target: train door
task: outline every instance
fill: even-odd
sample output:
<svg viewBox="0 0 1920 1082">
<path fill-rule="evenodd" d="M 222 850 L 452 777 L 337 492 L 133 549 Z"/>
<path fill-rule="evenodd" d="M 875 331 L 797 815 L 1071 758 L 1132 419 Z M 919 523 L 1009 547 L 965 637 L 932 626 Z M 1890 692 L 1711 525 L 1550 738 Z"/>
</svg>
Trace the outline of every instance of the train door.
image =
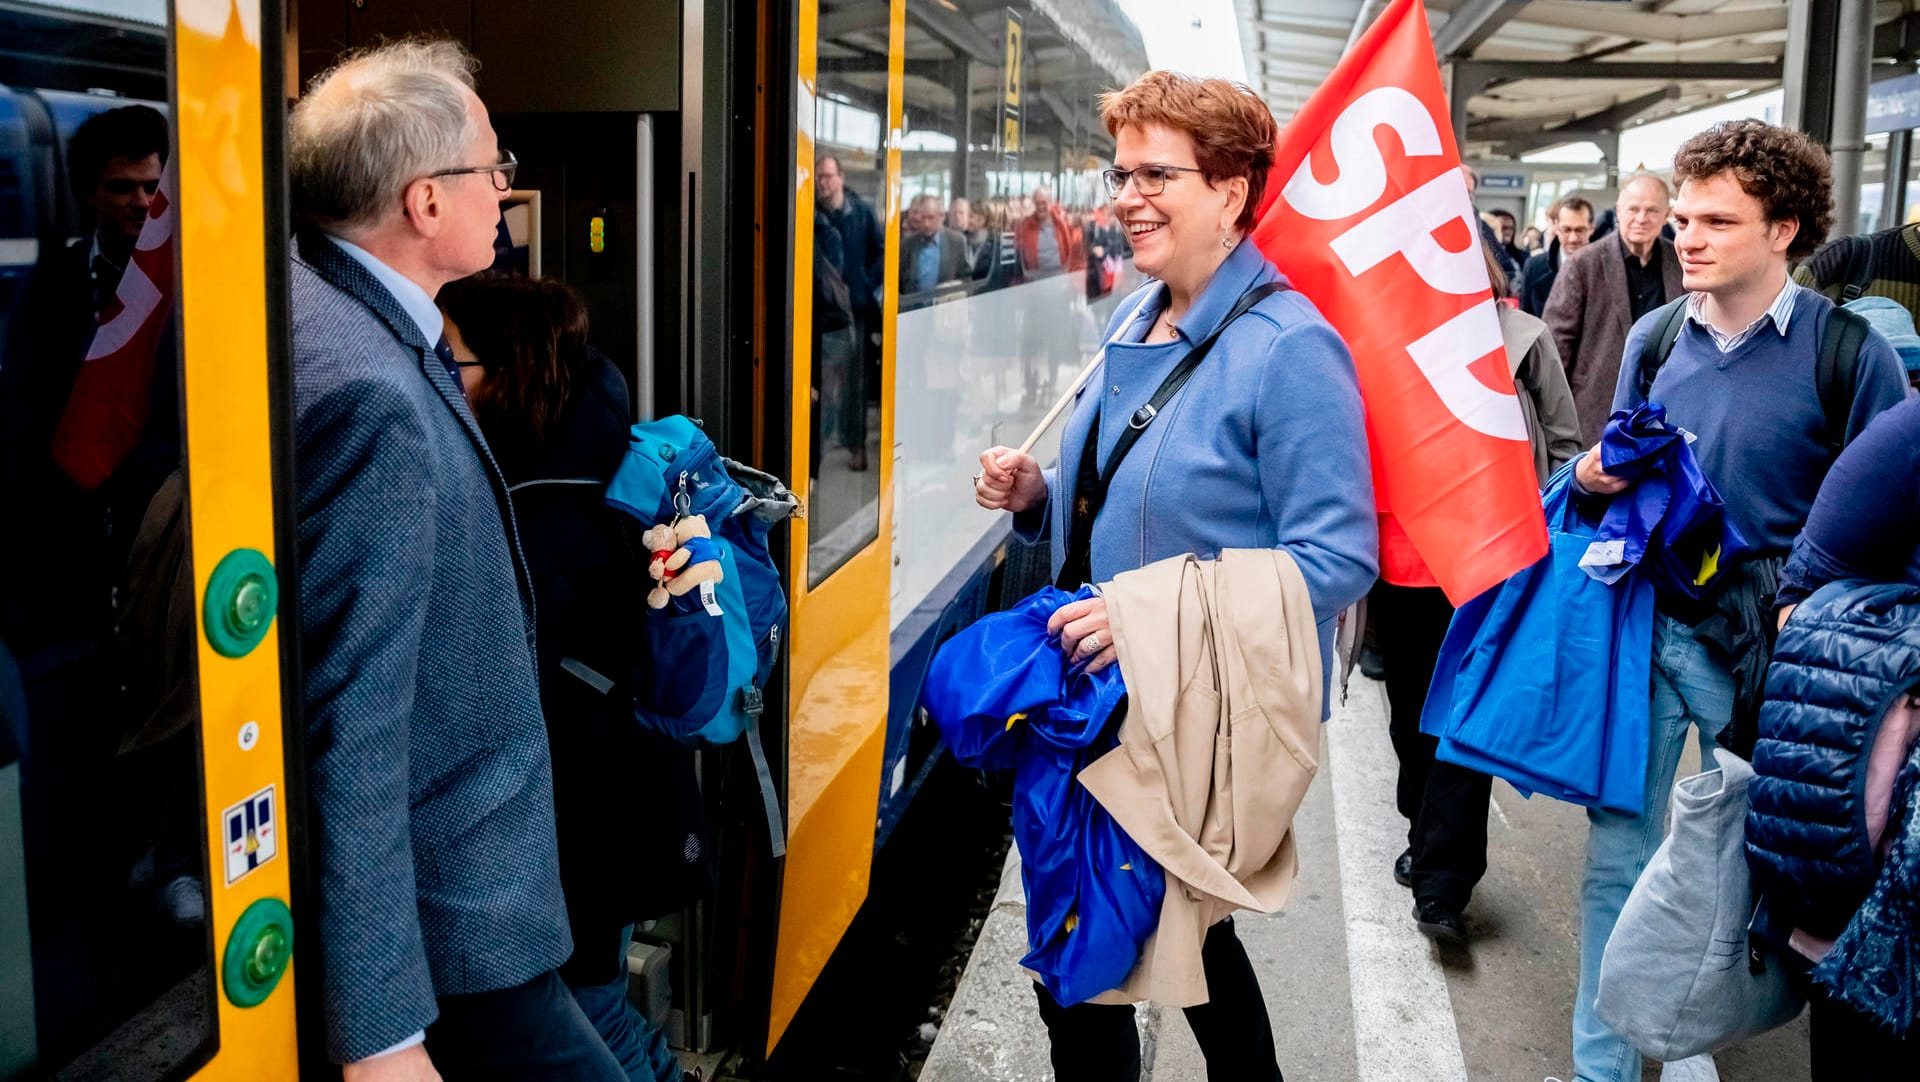
<svg viewBox="0 0 1920 1082">
<path fill-rule="evenodd" d="M 858 0 L 830 5 L 799 0 L 796 96 L 792 102 L 793 174 L 791 448 L 792 478 L 809 511 L 791 530 L 788 591 L 792 600 L 787 737 L 788 850 L 784 870 L 768 1042 L 778 1041 L 866 897 L 872 862 L 886 732 L 892 563 L 893 421 L 894 334 L 899 301 L 898 265 L 900 148 L 890 134 L 901 130 L 905 0 Z"/>
<path fill-rule="evenodd" d="M 8 304 L 0 372 L 0 475 L 7 479 L 7 524 L 0 528 L 0 1078 L 295 1078 L 297 1070 L 292 914 L 298 795 L 283 723 L 281 609 L 288 543 L 275 502 L 284 388 L 270 363 L 285 328 L 280 173 L 277 163 L 279 8 L 262 0 L 81 1 L 58 6 L 8 5 L 0 14 L 0 115 L 20 121 L 7 153 L 41 184 L 0 186 L 5 250 L 32 258 Z"/>
</svg>

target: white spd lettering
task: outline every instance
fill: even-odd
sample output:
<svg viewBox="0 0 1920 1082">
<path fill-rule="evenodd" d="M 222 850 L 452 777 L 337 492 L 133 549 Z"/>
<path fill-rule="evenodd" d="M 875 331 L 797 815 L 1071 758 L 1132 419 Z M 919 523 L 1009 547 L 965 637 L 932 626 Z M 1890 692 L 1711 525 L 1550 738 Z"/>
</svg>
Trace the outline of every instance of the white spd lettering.
<svg viewBox="0 0 1920 1082">
<path fill-rule="evenodd" d="M 1356 278 L 1395 254 L 1401 254 L 1430 287 L 1455 295 L 1472 295 L 1489 289 L 1471 198 L 1459 170 L 1449 170 L 1364 219 L 1333 240 L 1330 246 Z M 1449 251 L 1435 239 L 1434 232 L 1450 221 L 1460 221 L 1471 241 L 1461 252 Z"/>
<path fill-rule="evenodd" d="M 1504 343 L 1494 303 L 1482 303 L 1465 310 L 1407 346 L 1410 356 L 1450 413 L 1468 427 L 1487 436 L 1524 442 L 1529 438 L 1514 394 L 1502 393 L 1487 387 L 1468 369 L 1471 364 L 1498 350 L 1504 359 Z"/>
<path fill-rule="evenodd" d="M 1410 92 L 1395 85 L 1372 90 L 1352 102 L 1332 124 L 1328 146 L 1338 171 L 1334 182 L 1322 185 L 1313 175 L 1310 156 L 1302 162 L 1282 192 L 1288 203 L 1303 214 L 1321 221 L 1334 221 L 1357 214 L 1373 204 L 1386 189 L 1387 173 L 1374 138 L 1377 127 L 1386 126 L 1398 134 L 1408 157 L 1436 156 L 1443 152 L 1439 132 L 1425 106 Z"/>
</svg>

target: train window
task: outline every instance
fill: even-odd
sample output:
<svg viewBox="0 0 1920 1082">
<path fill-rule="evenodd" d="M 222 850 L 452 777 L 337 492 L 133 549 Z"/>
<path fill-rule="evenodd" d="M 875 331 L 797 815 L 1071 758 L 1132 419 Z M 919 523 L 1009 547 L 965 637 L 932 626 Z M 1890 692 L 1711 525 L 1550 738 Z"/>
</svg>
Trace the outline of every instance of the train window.
<svg viewBox="0 0 1920 1082">
<path fill-rule="evenodd" d="M 901 183 L 908 210 L 900 267 L 902 297 L 895 333 L 895 623 L 936 590 L 943 576 L 989 531 L 993 517 L 974 506 L 967 483 L 979 451 L 995 443 L 1018 444 L 1096 348 L 1112 308 L 1134 280 L 1126 242 L 1098 185 L 1098 171 L 1110 164 L 1113 143 L 1098 120 L 1097 96 L 1132 79 L 1126 61 L 1094 62 L 1087 41 L 1137 40 L 1137 31 L 1118 9 L 1073 35 L 1054 22 L 1048 6 L 969 4 L 963 18 L 942 0 L 907 0 Z M 966 270 L 955 269 L 945 252 L 961 247 Z"/>
<path fill-rule="evenodd" d="M 890 4 L 885 0 L 850 0 L 821 4 L 821 33 L 814 124 L 815 153 L 813 394 L 809 513 L 809 585 L 814 587 L 879 536 L 880 364 L 888 328 L 883 317 L 888 233 L 895 225 L 886 221 Z"/>
<path fill-rule="evenodd" d="M 207 856 L 201 794 L 193 568 L 190 563 L 175 304 L 176 263 L 168 90 L 170 5 L 156 1 L 64 6 L 8 5 L 0 13 L 0 163 L 0 431 L 0 475 L 9 478 L 9 526 L 0 532 L 0 1002 L 0 1079 L 43 1077 L 177 1078 L 212 1054 L 216 1041 Z"/>
</svg>

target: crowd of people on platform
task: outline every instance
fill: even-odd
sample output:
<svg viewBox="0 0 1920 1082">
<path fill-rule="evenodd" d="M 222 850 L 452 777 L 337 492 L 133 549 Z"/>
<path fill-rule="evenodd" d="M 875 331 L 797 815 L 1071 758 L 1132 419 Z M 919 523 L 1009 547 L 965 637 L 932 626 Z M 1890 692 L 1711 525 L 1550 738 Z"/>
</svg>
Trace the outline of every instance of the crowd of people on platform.
<svg viewBox="0 0 1920 1082">
<path fill-rule="evenodd" d="M 1625 177 L 1604 220 L 1578 195 L 1556 202 L 1544 251 L 1520 246 L 1511 214 L 1483 215 L 1480 241 L 1539 482 L 1581 519 L 1640 499 L 1615 441 L 1684 435 L 1688 466 L 1747 555 L 1724 546 L 1703 554 L 1690 589 L 1653 593 L 1649 687 L 1628 689 L 1646 726 L 1643 798 L 1630 808 L 1590 805 L 1585 877 L 1578 883 L 1580 959 L 1571 1043 L 1578 1082 L 1639 1079 L 1642 1052 L 1595 1011 L 1603 959 L 1624 906 L 1665 835 L 1668 803 L 1688 737 L 1751 757 L 1769 648 L 1797 601 L 1836 581 L 1905 584 L 1901 618 L 1848 610 L 1840 619 L 1904 619 L 1904 637 L 1920 636 L 1920 402 L 1910 400 L 1909 375 L 1920 371 L 1911 305 L 1920 298 L 1920 226 L 1820 249 L 1833 223 L 1828 152 L 1803 134 L 1752 119 L 1715 124 L 1679 149 L 1671 180 L 1648 172 Z M 1047 624 L 1075 674 L 1119 664 L 1149 721 L 1120 710 L 1079 777 L 1116 822 L 1164 829 L 1110 792 L 1116 772 L 1148 766 L 1198 850 L 1160 852 L 1157 832 L 1134 838 L 1165 865 L 1168 897 L 1241 897 L 1269 881 L 1268 851 L 1239 851 L 1245 803 L 1218 801 L 1237 756 L 1214 712 L 1242 690 L 1230 660 L 1254 654 L 1207 585 L 1235 568 L 1234 549 L 1268 549 L 1304 579 L 1329 662 L 1339 613 L 1369 586 L 1374 670 L 1385 678 L 1408 847 L 1385 873 L 1413 892 L 1412 923 L 1440 943 L 1468 943 L 1467 904 L 1487 868 L 1489 775 L 1441 756 L 1438 734 L 1421 726 L 1456 608 L 1431 581 L 1380 581 L 1363 468 L 1366 447 L 1353 362 L 1317 310 L 1299 302 L 1245 236 L 1275 142 L 1265 107 L 1231 84 L 1154 72 L 1101 104 L 1118 149 L 1106 181 L 1148 284 L 1117 308 L 1102 358 L 1068 419 L 1054 467 L 1004 445 L 981 453 L 974 497 L 982 507 L 1012 512 L 1017 534 L 1050 538 L 1057 591 L 1100 583 L 1093 596 L 1063 602 Z M 1920 843 L 1883 824 L 1920 820 L 1920 767 L 1911 762 L 1881 791 L 1878 880 L 1858 919 L 1902 931 L 1888 947 L 1809 948 L 1785 914 L 1778 942 L 1754 942 L 1812 1004 L 1811 1069 L 1824 1080 L 1911 1078 L 1914 900 Z M 1225 905 L 1214 909 L 1201 960 L 1211 998 L 1151 997 L 1185 1007 L 1213 1077 L 1279 1078 L 1271 1037 Z M 1108 994 L 1063 1004 L 1051 975 L 1035 984 L 1058 1079 L 1106 1082 L 1139 1077 L 1130 1003 L 1166 964 L 1150 940 L 1126 983 Z M 1211 666 L 1163 675 L 1151 628 L 1173 622 L 1210 645 Z M 1710 1056 L 1668 1064 L 1668 1078 L 1713 1078 Z M 1200 747 L 1209 748 L 1213 798 L 1187 776 Z M 1188 591 L 1142 606 L 1148 581 Z M 1822 804 L 1787 831 L 1821 830 Z M 1184 562 L 1211 570 L 1197 579 L 1161 569 Z M 1916 670 L 1893 709 L 1920 693 Z M 1674 980 L 1701 963 L 1674 957 Z"/>
</svg>

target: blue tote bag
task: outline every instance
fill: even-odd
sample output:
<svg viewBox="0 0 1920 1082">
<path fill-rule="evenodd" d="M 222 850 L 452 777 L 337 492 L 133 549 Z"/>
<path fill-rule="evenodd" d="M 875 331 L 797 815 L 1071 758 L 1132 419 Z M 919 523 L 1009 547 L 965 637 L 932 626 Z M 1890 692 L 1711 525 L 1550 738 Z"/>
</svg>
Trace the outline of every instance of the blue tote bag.
<svg viewBox="0 0 1920 1082">
<path fill-rule="evenodd" d="M 1542 496 L 1551 549 L 1540 561 L 1458 609 L 1441 649 L 1421 721 L 1421 731 L 1440 739 L 1439 758 L 1506 779 L 1525 793 L 1538 792 L 1583 805 L 1638 812 L 1641 808 L 1648 746 L 1653 586 L 1637 569 L 1610 586 L 1590 577 L 1578 564 L 1594 539 L 1596 524 L 1584 520 L 1571 498 L 1573 466 L 1570 462 L 1550 480 Z"/>
</svg>

